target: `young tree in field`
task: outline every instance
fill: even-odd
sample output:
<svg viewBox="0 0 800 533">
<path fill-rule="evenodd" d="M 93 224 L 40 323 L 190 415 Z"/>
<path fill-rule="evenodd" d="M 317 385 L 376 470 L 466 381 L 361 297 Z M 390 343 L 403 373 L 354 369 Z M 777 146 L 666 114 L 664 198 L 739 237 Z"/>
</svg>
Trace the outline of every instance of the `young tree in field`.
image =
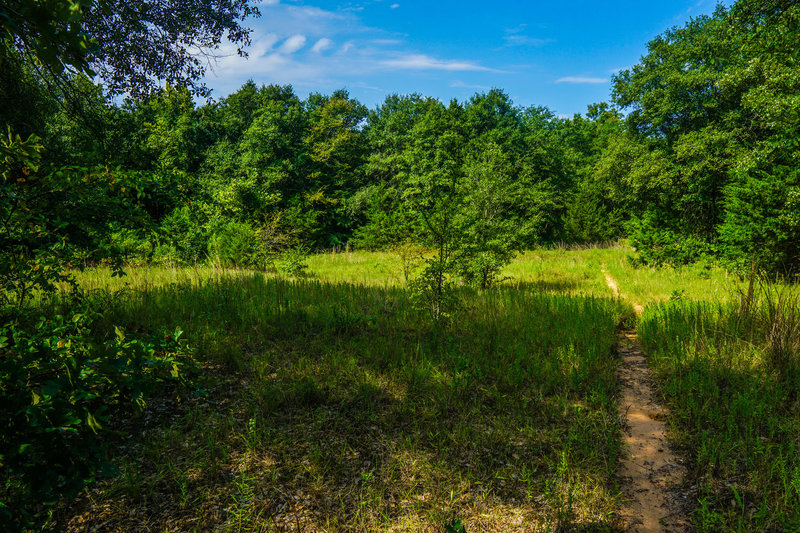
<svg viewBox="0 0 800 533">
<path fill-rule="evenodd" d="M 495 142 L 489 142 L 479 153 L 468 157 L 463 178 L 458 185 L 460 209 L 456 218 L 456 225 L 459 229 L 454 261 L 458 273 L 465 282 L 487 289 L 497 282 L 501 270 L 513 257 L 520 245 L 521 223 L 513 217 L 513 203 L 519 199 L 518 185 L 510 158 Z"/>
<path fill-rule="evenodd" d="M 404 192 L 405 206 L 417 213 L 423 223 L 425 243 L 434 249 L 435 254 L 426 260 L 423 272 L 416 282 L 417 293 L 434 318 L 438 319 L 448 314 L 452 303 L 451 287 L 455 253 L 459 239 L 458 218 L 462 203 L 463 162 L 465 143 L 463 128 L 463 108 L 456 102 L 452 102 L 448 108 L 441 104 L 431 106 L 413 129 L 412 142 L 404 154 L 409 166 L 409 178 Z"/>
</svg>

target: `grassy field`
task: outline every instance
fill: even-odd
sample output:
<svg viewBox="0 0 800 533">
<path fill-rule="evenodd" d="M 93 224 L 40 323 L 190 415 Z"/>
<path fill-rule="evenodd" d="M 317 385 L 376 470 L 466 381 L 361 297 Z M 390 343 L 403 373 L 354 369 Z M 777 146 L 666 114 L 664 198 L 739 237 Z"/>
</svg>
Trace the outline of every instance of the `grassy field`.
<svg viewBox="0 0 800 533">
<path fill-rule="evenodd" d="M 435 323 L 408 300 L 401 257 L 390 253 L 327 253 L 310 257 L 307 279 L 291 279 L 240 270 L 133 268 L 125 279 L 112 278 L 102 268 L 81 273 L 80 282 L 108 310 L 108 325 L 134 330 L 181 326 L 203 370 L 199 388 L 180 402 L 154 400 L 141 418 L 122 423 L 114 448 L 121 475 L 104 481 L 60 514 L 61 525 L 74 529 L 98 523 L 108 530 L 419 531 L 488 531 L 615 530 L 620 491 L 615 469 L 621 452 L 616 407 L 616 329 L 620 323 L 634 324 L 632 303 L 645 306 L 639 332 L 672 412 L 670 436 L 689 461 L 691 477 L 684 483 L 697 502 L 694 520 L 700 531 L 780 531 L 800 527 L 800 411 L 798 407 L 798 349 L 790 322 L 779 352 L 766 296 L 756 297 L 745 314 L 740 303 L 741 281 L 716 268 L 634 269 L 628 261 L 629 249 L 537 250 L 522 254 L 508 266 L 502 287 L 492 291 L 457 290 L 461 306 L 447 323 Z M 606 285 L 603 268 L 617 280 L 623 299 L 616 299 Z M 798 304 L 786 291 L 782 316 L 789 317 Z"/>
<path fill-rule="evenodd" d="M 691 482 L 696 489 L 698 530 L 707 531 L 800 531 L 800 346 L 800 291 L 796 288 L 768 286 L 757 292 L 749 304 L 734 300 L 723 304 L 682 300 L 669 302 L 646 309 L 639 328 L 640 336 L 661 382 L 664 396 L 673 411 L 671 422 L 673 440 L 692 462 Z"/>
<path fill-rule="evenodd" d="M 80 281 L 110 308 L 108 328 L 143 329 L 181 325 L 206 370 L 204 397 L 179 404 L 153 405 L 141 431 L 119 447 L 122 475 L 101 484 L 63 519 L 74 529 L 87 522 L 110 524 L 115 528 L 341 531 L 348 530 L 442 531 L 446 525 L 463 524 L 468 531 L 549 530 L 558 525 L 577 524 L 604 531 L 614 528 L 618 489 L 614 473 L 620 446 L 616 419 L 615 326 L 630 309 L 604 294 L 600 276 L 575 268 L 574 278 L 546 287 L 543 272 L 488 293 L 460 288 L 461 307 L 446 324 L 433 323 L 428 315 L 414 309 L 399 279 L 391 277 L 394 258 L 386 254 L 330 254 L 311 258 L 309 279 L 287 280 L 257 273 L 204 270 L 138 269 L 113 282 L 104 271 L 84 272 Z"/>
</svg>

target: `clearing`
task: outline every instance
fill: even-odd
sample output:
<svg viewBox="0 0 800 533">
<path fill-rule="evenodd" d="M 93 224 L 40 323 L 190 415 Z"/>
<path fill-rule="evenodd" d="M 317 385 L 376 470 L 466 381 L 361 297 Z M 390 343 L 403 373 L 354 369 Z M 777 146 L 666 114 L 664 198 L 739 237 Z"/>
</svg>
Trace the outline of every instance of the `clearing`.
<svg viewBox="0 0 800 533">
<path fill-rule="evenodd" d="M 133 268 L 126 279 L 113 279 L 102 269 L 84 272 L 80 279 L 109 310 L 109 324 L 136 329 L 182 326 L 203 369 L 198 388 L 183 395 L 180 403 L 168 394 L 150 404 L 140 417 L 120 422 L 112 447 L 122 475 L 104 479 L 57 515 L 61 529 L 131 530 L 342 531 L 483 531 L 624 530 L 637 503 L 668 518 L 673 509 L 631 497 L 629 478 L 655 485 L 647 491 L 663 503 L 664 487 L 675 485 L 698 531 L 781 530 L 799 523 L 800 487 L 798 380 L 792 369 L 771 367 L 755 333 L 746 342 L 706 343 L 712 323 L 721 323 L 735 306 L 739 281 L 716 269 L 635 269 L 628 264 L 626 249 L 539 250 L 520 255 L 506 270 L 510 279 L 495 291 L 457 289 L 462 304 L 443 327 L 411 304 L 398 258 L 390 253 L 345 253 L 311 256 L 309 278 L 287 279 L 255 272 L 174 268 Z M 637 344 L 617 330 L 618 323 L 635 324 L 654 374 L 648 377 Z M 682 464 L 669 455 L 666 438 L 685 460 L 686 474 L 665 464 Z M 603 275 L 603 265 L 629 302 L 616 297 Z M 630 301 L 640 302 L 644 308 L 638 320 Z M 620 424 L 620 401 L 626 406 L 627 424 Z M 639 527 L 654 525 L 644 512 Z M 671 523 L 679 531 L 685 517 Z M 648 466 L 643 477 L 634 466 Z M 626 442 L 634 452 L 627 462 Z M 662 412 L 671 412 L 665 428 Z"/>
</svg>

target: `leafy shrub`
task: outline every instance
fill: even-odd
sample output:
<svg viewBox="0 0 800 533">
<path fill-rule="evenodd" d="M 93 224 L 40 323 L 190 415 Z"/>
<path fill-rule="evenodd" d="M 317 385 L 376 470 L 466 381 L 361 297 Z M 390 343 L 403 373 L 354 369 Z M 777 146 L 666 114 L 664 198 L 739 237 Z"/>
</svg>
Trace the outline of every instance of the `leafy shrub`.
<svg viewBox="0 0 800 533">
<path fill-rule="evenodd" d="M 67 237 L 86 232 L 81 219 L 87 213 L 52 210 L 52 204 L 41 204 L 42 198 L 58 198 L 77 190 L 90 192 L 86 204 L 103 197 L 109 201 L 91 212 L 99 215 L 104 208 L 126 203 L 131 184 L 125 176 L 115 177 L 109 170 L 63 169 L 39 173 L 42 147 L 34 135 L 25 140 L 10 134 L 0 142 L 0 217 L 5 221 L 0 230 L 0 428 L 0 474 L 5 481 L 0 488 L 0 523 L 13 530 L 41 526 L 52 503 L 75 494 L 101 470 L 108 471 L 101 432 L 121 406 L 144 407 L 145 396 L 160 381 L 182 381 L 191 365 L 180 342 L 181 331 L 130 336 L 117 327 L 115 336 L 106 339 L 100 331 L 103 305 L 93 306 L 81 295 L 69 269 L 79 262 Z M 72 286 L 74 299 L 69 314 L 39 317 L 30 303 L 36 295 L 54 291 L 60 282 Z M 122 231 L 111 239 L 136 248 L 143 242 L 136 234 Z M 108 249 L 96 250 L 100 259 L 109 259 Z M 114 275 L 122 274 L 119 261 L 113 259 Z"/>
<path fill-rule="evenodd" d="M 153 246 L 151 241 L 139 231 L 125 228 L 117 228 L 108 235 L 108 246 L 123 260 L 128 264 L 133 265 L 143 265 L 149 262 L 153 253 Z"/>
<path fill-rule="evenodd" d="M 308 267 L 307 258 L 309 251 L 306 246 L 300 245 L 298 246 L 289 248 L 279 255 L 275 263 L 276 268 L 279 274 L 290 277 L 302 277 L 306 276 Z"/>
<path fill-rule="evenodd" d="M 193 264 L 203 260 L 206 256 L 209 243 L 209 236 L 204 223 L 204 218 L 198 215 L 197 209 L 193 209 L 189 206 L 184 206 L 173 210 L 161 223 L 160 230 L 162 243 L 156 247 L 154 255 L 163 262 L 171 262 L 175 261 L 187 264 Z"/>
<path fill-rule="evenodd" d="M 72 495 L 93 479 L 97 470 L 109 472 L 111 467 L 106 461 L 101 433 L 119 407 L 143 408 L 146 395 L 157 383 L 165 381 L 183 381 L 192 366 L 180 341 L 180 328 L 169 334 L 158 332 L 148 335 L 129 335 L 117 327 L 114 336 L 101 342 L 92 330 L 101 316 L 85 304 L 81 312 L 35 320 L 25 313 L 0 328 L 0 470 L 7 482 L 0 490 L 0 516 L 19 527 L 33 524 L 59 498 Z"/>
<path fill-rule="evenodd" d="M 230 220 L 222 223 L 213 233 L 208 243 L 209 255 L 212 260 L 224 266 L 236 267 L 251 266 L 260 266 L 263 261 L 260 255 L 260 243 L 257 231 L 248 223 Z"/>
<path fill-rule="evenodd" d="M 633 264 L 647 264 L 657 266 L 669 265 L 676 266 L 694 263 L 705 257 L 716 255 L 716 247 L 700 236 L 689 234 L 664 227 L 653 220 L 654 214 L 647 214 L 644 218 L 632 221 L 629 225 L 631 243 L 636 250 L 637 254 L 633 259 Z"/>
</svg>

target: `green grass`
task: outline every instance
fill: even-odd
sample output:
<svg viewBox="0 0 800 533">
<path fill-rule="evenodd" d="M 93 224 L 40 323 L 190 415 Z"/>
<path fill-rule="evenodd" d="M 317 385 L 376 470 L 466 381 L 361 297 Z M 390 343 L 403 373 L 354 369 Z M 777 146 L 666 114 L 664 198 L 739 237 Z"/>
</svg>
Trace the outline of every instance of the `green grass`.
<svg viewBox="0 0 800 533">
<path fill-rule="evenodd" d="M 626 253 L 607 254 L 605 264 L 608 272 L 617 280 L 621 292 L 633 303 L 646 306 L 669 300 L 683 299 L 712 302 L 721 302 L 728 301 L 735 296 L 737 289 L 741 288 L 742 282 L 737 276 L 728 273 L 719 267 L 698 265 L 693 265 L 678 267 L 633 267 L 628 258 L 633 252 L 627 249 Z"/>
<path fill-rule="evenodd" d="M 668 302 L 646 310 L 640 325 L 640 337 L 662 384 L 663 393 L 673 412 L 670 420 L 672 437 L 690 461 L 690 485 L 697 487 L 696 525 L 700 531 L 800 531 L 800 326 L 800 295 L 795 289 L 769 285 L 747 305 L 737 302 L 718 303 L 679 301 Z"/>
<path fill-rule="evenodd" d="M 627 309 L 616 301 L 591 296 L 599 281 L 576 268 L 575 286 L 536 287 L 541 271 L 515 285 L 484 293 L 464 288 L 458 290 L 463 306 L 446 325 L 432 323 L 428 315 L 414 309 L 400 281 L 385 278 L 392 258 L 386 254 L 342 254 L 311 258 L 311 279 L 287 280 L 257 273 L 159 269 L 132 269 L 127 279 L 110 281 L 104 271 L 83 272 L 81 282 L 108 307 L 107 325 L 140 330 L 181 325 L 207 371 L 206 396 L 180 405 L 155 403 L 145 424 L 144 438 L 133 439 L 119 459 L 123 475 L 104 482 L 71 511 L 73 520 L 110 521 L 123 530 L 145 524 L 156 529 L 280 530 L 285 527 L 324 531 L 355 530 L 441 531 L 447 522 L 460 519 L 468 531 L 549 529 L 557 525 L 578 525 L 600 530 L 612 529 L 618 498 L 615 471 L 620 444 L 616 417 L 615 326 Z"/>
<path fill-rule="evenodd" d="M 671 412 L 669 436 L 689 462 L 689 477 L 683 484 L 695 503 L 694 524 L 702 531 L 779 531 L 800 529 L 800 355 L 790 327 L 776 328 L 774 294 L 790 289 L 770 284 L 745 312 L 739 302 L 743 282 L 717 268 L 635 269 L 629 262 L 630 248 L 577 250 L 549 249 L 523 253 L 506 268 L 500 288 L 486 292 L 458 289 L 462 306 L 449 323 L 437 326 L 408 299 L 400 254 L 356 252 L 310 256 L 309 277 L 295 280 L 236 270 L 140 268 L 119 280 L 100 268 L 79 274 L 80 283 L 109 311 L 107 325 L 142 330 L 181 325 L 205 371 L 204 395 L 184 403 L 154 402 L 142 418 L 128 422 L 116 460 L 123 474 L 102 483 L 61 518 L 114 524 L 119 530 L 145 526 L 152 529 L 438 531 L 458 519 L 470 531 L 552 530 L 556 525 L 600 531 L 615 528 L 620 489 L 614 476 L 621 445 L 616 417 L 615 326 L 631 317 L 631 302 L 645 306 L 638 331 Z M 603 268 L 615 278 L 625 300 L 616 300 L 606 285 Z M 784 304 L 783 317 L 795 317 Z"/>
</svg>

